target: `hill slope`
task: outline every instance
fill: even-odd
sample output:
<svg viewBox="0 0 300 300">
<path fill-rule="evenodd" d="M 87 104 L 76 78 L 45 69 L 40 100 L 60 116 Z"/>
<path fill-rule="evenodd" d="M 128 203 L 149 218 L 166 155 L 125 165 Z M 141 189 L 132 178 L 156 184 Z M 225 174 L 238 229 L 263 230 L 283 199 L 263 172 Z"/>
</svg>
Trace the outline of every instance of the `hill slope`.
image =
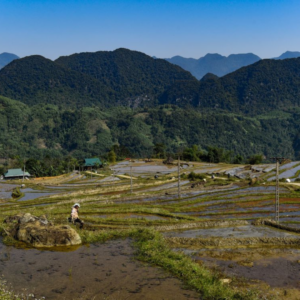
<svg viewBox="0 0 300 300">
<path fill-rule="evenodd" d="M 153 100 L 159 95 L 168 87 L 175 82 L 182 80 L 187 80 L 196 81 L 196 79 L 188 72 L 161 59 L 155 59 L 143 53 L 121 48 L 114 51 L 101 51 L 93 53 L 82 53 L 58 58 L 55 62 L 72 70 L 93 76 L 97 80 L 113 89 L 118 95 L 119 99 L 131 98 L 138 101 L 142 99 L 146 101 Z"/>
<path fill-rule="evenodd" d="M 228 111 L 256 115 L 277 109 L 284 110 L 294 108 L 300 106 L 300 58 L 284 60 L 262 60 L 252 65 L 240 69 L 219 79 L 209 80 L 195 84 L 181 82 L 173 86 L 165 92 L 161 98 L 161 103 L 167 103 L 176 104 L 184 107 L 188 105 L 200 108 L 216 108 Z"/>
<path fill-rule="evenodd" d="M 16 60 L 0 70 L 0 94 L 7 97 L 21 101 L 30 105 L 41 103 L 49 103 L 73 106 L 86 106 L 104 104 L 110 98 L 114 99 L 114 94 L 109 88 L 100 83 L 92 77 L 72 71 L 63 67 L 44 57 L 35 55 Z"/>
<path fill-rule="evenodd" d="M 190 73 L 163 60 L 156 60 L 142 53 L 122 49 L 110 52 L 82 53 L 60 58 L 54 62 L 41 56 L 31 56 L 14 61 L 0 70 L 0 94 L 7 97 L 32 105 L 39 103 L 50 103 L 68 106 L 83 106 L 100 105 L 107 107 L 118 104 L 136 107 L 145 103 L 153 106 L 162 92 L 176 82 L 182 80 L 197 81 Z"/>
<path fill-rule="evenodd" d="M 154 108 L 132 110 L 123 107 L 117 107 L 104 111 L 98 107 L 88 107 L 76 109 L 69 109 L 50 104 L 39 104 L 32 107 L 18 101 L 14 101 L 0 96 L 0 158 L 17 155 L 28 158 L 33 157 L 39 159 L 48 155 L 53 159 L 58 156 L 70 154 L 81 159 L 88 156 L 105 156 L 112 146 L 117 144 L 123 156 L 144 157 L 151 155 L 155 144 L 164 144 L 167 153 L 176 152 L 179 148 L 196 145 L 203 149 L 212 146 L 221 147 L 247 157 L 256 153 L 262 153 L 268 157 L 279 155 L 286 157 L 299 159 L 300 113 L 293 111 L 285 113 L 279 112 L 257 118 L 249 118 L 242 115 L 215 112 L 207 113 L 193 109 L 183 109 L 176 106 L 167 105 Z"/>
<path fill-rule="evenodd" d="M 17 55 L 9 53 L 3 52 L 5 53 L 0 54 L 0 69 L 7 65 L 8 64 L 12 61 L 19 58 Z"/>
</svg>

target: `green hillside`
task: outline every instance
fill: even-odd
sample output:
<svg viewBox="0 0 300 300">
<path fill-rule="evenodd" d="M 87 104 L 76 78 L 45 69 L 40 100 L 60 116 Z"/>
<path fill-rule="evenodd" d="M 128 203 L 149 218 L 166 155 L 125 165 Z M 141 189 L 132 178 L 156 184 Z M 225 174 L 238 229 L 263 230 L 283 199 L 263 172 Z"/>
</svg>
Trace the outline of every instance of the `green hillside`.
<svg viewBox="0 0 300 300">
<path fill-rule="evenodd" d="M 93 53 L 85 53 L 75 54 L 58 58 L 55 62 L 63 66 L 71 69 L 75 71 L 90 75 L 115 91 L 118 96 L 118 99 L 124 102 L 124 99 L 129 98 L 134 105 L 138 106 L 141 101 L 155 102 L 158 96 L 169 86 L 180 81 L 197 81 L 189 72 L 185 71 L 179 67 L 169 63 L 162 59 L 154 59 L 143 53 L 122 48 L 114 51 L 101 51 Z"/>
<path fill-rule="evenodd" d="M 119 107 L 108 109 L 104 112 L 99 108 L 62 109 L 55 105 L 47 104 L 31 106 L 4 97 L 0 97 L 0 157 L 16 156 L 40 158 L 46 155 L 57 157 L 70 154 L 78 158 L 95 155 L 105 157 L 113 145 L 119 145 L 118 150 L 121 156 L 145 157 L 155 153 L 155 144 L 163 144 L 165 153 L 174 153 L 196 144 L 198 149 L 205 152 L 210 146 L 220 147 L 232 152 L 232 159 L 236 154 L 240 154 L 246 158 L 256 153 L 263 153 L 268 157 L 276 155 L 281 155 L 291 158 L 299 158 L 299 151 L 300 113 L 292 112 L 287 113 L 275 112 L 255 118 L 251 118 L 236 114 L 214 113 L 203 114 L 193 109 L 185 109 L 168 105 L 155 108 L 134 109 Z"/>
<path fill-rule="evenodd" d="M 180 105 L 182 107 L 189 105 L 202 109 L 219 109 L 239 113 L 256 115 L 268 112 L 274 110 L 284 110 L 299 107 L 300 103 L 300 58 L 284 60 L 262 60 L 252 65 L 240 69 L 230 74 L 218 79 L 210 80 L 206 80 L 197 84 L 193 84 L 182 82 L 175 85 L 168 89 L 160 98 L 160 102 Z"/>
<path fill-rule="evenodd" d="M 48 103 L 66 106 L 78 106 L 105 105 L 115 99 L 114 93 L 110 88 L 100 83 L 93 78 L 87 75 L 78 73 L 65 68 L 41 56 L 29 56 L 15 61 L 0 70 L 0 94 L 13 99 L 19 100 L 27 104 L 32 105 L 40 103 Z"/>
<path fill-rule="evenodd" d="M 85 53 L 57 59 L 57 63 L 39 56 L 33 56 L 13 61 L 0 71 L 0 93 L 8 98 L 0 97 L 0 157 L 19 155 L 38 158 L 49 154 L 52 158 L 70 154 L 78 158 L 95 155 L 105 156 L 114 145 L 118 145 L 118 156 L 148 156 L 156 152 L 158 148 L 163 149 L 164 153 L 173 153 L 194 145 L 204 153 L 210 146 L 223 148 L 232 152 L 232 156 L 239 154 L 246 158 L 258 152 L 267 156 L 281 155 L 293 159 L 300 159 L 300 58 L 284 60 L 263 60 L 221 78 L 208 74 L 200 83 L 188 73 L 164 60 L 155 60 L 141 53 L 122 49 L 111 52 Z"/>
</svg>

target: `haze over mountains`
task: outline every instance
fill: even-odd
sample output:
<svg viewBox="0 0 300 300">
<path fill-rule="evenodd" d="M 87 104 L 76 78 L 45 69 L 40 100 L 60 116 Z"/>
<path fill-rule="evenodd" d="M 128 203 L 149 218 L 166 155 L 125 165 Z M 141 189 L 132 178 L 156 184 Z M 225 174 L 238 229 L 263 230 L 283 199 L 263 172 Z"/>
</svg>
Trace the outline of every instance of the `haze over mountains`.
<svg viewBox="0 0 300 300">
<path fill-rule="evenodd" d="M 247 66 L 262 59 L 255 54 L 249 53 L 247 54 L 233 54 L 226 57 L 219 54 L 208 54 L 198 59 L 190 58 L 186 58 L 179 56 L 175 56 L 166 60 L 181 67 L 189 72 L 198 79 L 200 79 L 209 72 L 220 77 L 230 73 L 242 67 Z M 295 58 L 300 57 L 300 52 L 293 52 L 287 51 L 280 56 L 273 59 L 280 59 Z"/>
<path fill-rule="evenodd" d="M 2 68 L 8 64 L 15 59 L 18 59 L 19 57 L 17 55 L 9 53 L 3 52 L 5 53 L 0 54 L 0 69 Z"/>
</svg>

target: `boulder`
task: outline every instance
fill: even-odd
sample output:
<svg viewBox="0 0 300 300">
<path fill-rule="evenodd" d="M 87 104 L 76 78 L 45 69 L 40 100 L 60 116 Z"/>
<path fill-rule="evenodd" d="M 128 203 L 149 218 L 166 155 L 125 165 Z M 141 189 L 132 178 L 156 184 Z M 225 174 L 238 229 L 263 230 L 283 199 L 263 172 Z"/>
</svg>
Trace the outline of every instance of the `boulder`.
<svg viewBox="0 0 300 300">
<path fill-rule="evenodd" d="M 38 217 L 34 216 L 28 213 L 24 214 L 20 214 L 6 218 L 4 222 L 9 225 L 8 233 L 17 240 L 30 244 L 34 247 L 47 247 L 68 246 L 77 245 L 81 244 L 81 239 L 77 232 L 72 228 L 68 225 L 54 225 L 50 222 L 47 219 L 45 215 Z"/>
</svg>

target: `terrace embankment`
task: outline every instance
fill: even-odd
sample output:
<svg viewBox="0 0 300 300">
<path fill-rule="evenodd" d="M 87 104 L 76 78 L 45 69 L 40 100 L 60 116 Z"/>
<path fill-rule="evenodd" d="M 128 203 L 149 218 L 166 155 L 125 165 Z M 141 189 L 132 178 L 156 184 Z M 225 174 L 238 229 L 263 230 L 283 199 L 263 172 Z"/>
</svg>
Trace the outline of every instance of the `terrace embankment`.
<svg viewBox="0 0 300 300">
<path fill-rule="evenodd" d="M 292 232 L 299 233 L 300 233 L 300 228 L 290 227 L 292 226 L 283 225 L 272 220 L 266 219 L 267 220 L 262 219 L 253 222 L 253 225 L 264 225 L 269 226 L 280 229 Z"/>
<path fill-rule="evenodd" d="M 204 228 L 219 227 L 240 226 L 244 225 L 248 225 L 250 224 L 246 221 L 242 220 L 230 220 L 226 221 L 216 221 L 198 222 L 186 223 L 182 224 L 168 225 L 159 226 L 155 227 L 156 230 L 161 231 L 182 230 L 190 229 L 195 228 Z"/>
<path fill-rule="evenodd" d="M 175 246 L 188 247 L 226 247 L 232 248 L 244 246 L 250 247 L 265 246 L 300 246 L 300 237 L 295 238 L 285 237 L 259 237 L 237 238 L 232 237 L 228 238 L 221 238 L 217 237 L 205 238 L 196 238 L 174 237 L 166 237 L 167 242 L 173 247 Z"/>
</svg>

